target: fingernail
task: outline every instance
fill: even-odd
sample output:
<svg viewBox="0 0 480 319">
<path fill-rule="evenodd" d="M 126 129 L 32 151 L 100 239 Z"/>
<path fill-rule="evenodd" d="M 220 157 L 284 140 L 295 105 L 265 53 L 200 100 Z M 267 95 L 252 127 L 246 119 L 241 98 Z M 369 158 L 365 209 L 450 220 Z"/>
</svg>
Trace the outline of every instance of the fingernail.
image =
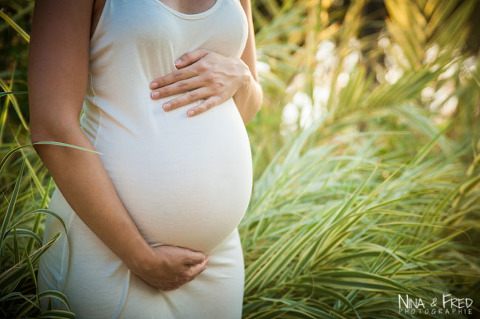
<svg viewBox="0 0 480 319">
<path fill-rule="evenodd" d="M 182 59 L 178 59 L 175 63 L 177 65 L 181 64 L 183 61 Z"/>
<path fill-rule="evenodd" d="M 163 105 L 163 109 L 165 110 L 169 110 L 171 108 L 171 104 L 170 103 L 166 103 Z"/>
<path fill-rule="evenodd" d="M 159 85 L 158 84 L 157 82 L 153 82 L 150 84 L 150 88 L 154 89 L 155 88 Z"/>
<path fill-rule="evenodd" d="M 188 116 L 193 116 L 195 112 L 193 110 L 189 110 L 187 113 Z"/>
<path fill-rule="evenodd" d="M 151 95 L 154 99 L 155 98 L 159 97 L 159 93 L 157 92 L 152 92 Z"/>
</svg>

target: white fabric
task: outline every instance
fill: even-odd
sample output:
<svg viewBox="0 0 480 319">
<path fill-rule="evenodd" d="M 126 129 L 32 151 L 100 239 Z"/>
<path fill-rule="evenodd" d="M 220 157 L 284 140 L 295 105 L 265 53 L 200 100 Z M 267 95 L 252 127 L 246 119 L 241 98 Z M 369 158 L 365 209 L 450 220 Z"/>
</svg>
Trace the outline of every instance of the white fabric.
<svg viewBox="0 0 480 319">
<path fill-rule="evenodd" d="M 244 278 L 243 257 L 237 227 L 247 208 L 252 186 L 252 167 L 250 147 L 246 130 L 233 99 L 192 118 L 186 116 L 187 106 L 168 112 L 162 110 L 162 103 L 174 97 L 157 101 L 150 99 L 149 83 L 155 78 L 175 70 L 174 62 L 185 53 L 201 47 L 228 56 L 240 57 L 247 39 L 247 21 L 238 0 L 219 0 L 207 11 L 190 15 L 175 11 L 158 0 L 107 0 L 98 24 L 91 40 L 88 87 L 81 122 L 82 128 L 96 149 L 122 201 L 144 237 L 152 245 L 164 244 L 181 246 L 203 251 L 211 256 L 208 268 L 193 281 L 174 291 L 164 292 L 153 289 L 131 273 L 123 264 L 90 230 L 72 210 L 58 189 L 53 194 L 49 208 L 60 215 L 67 224 L 68 236 L 63 236 L 41 259 L 39 273 L 39 290 L 56 289 L 66 292 L 73 311 L 81 318 L 241 318 Z M 47 215 L 44 242 L 63 229 L 56 219 Z"/>
</svg>

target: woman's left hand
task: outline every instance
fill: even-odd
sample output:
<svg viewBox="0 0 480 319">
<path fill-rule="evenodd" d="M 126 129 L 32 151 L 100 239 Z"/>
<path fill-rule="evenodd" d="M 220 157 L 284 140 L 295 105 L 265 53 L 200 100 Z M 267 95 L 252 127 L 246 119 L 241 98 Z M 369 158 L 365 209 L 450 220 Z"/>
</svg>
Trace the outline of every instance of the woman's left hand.
<svg viewBox="0 0 480 319">
<path fill-rule="evenodd" d="M 249 81 L 251 76 L 249 68 L 241 59 L 227 57 L 207 50 L 199 49 L 185 54 L 178 59 L 175 64 L 177 70 L 171 73 L 153 80 L 150 84 L 151 94 L 152 99 L 156 100 L 179 94 L 179 96 L 171 100 L 166 101 L 163 105 L 163 110 L 168 111 L 187 105 L 196 101 L 203 100 L 200 104 L 190 108 L 186 111 L 188 116 L 195 116 L 211 108 L 220 104 L 233 97 L 240 87 Z"/>
</svg>

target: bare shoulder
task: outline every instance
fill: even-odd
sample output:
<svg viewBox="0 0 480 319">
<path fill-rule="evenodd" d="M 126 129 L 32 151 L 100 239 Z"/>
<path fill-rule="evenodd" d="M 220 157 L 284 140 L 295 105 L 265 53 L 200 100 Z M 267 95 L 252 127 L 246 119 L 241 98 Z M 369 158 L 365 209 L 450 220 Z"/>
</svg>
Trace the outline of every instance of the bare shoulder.
<svg viewBox="0 0 480 319">
<path fill-rule="evenodd" d="M 92 13 L 92 9 L 94 0 L 84 0 L 80 1 L 74 0 L 37 0 L 35 3 L 32 25 L 32 41 L 31 45 L 35 46 L 38 43 L 48 41 L 67 41 L 69 37 L 80 37 L 80 39 L 86 34 L 88 35 L 90 31 L 90 25 Z M 55 40 L 50 38 L 55 36 Z"/>
</svg>

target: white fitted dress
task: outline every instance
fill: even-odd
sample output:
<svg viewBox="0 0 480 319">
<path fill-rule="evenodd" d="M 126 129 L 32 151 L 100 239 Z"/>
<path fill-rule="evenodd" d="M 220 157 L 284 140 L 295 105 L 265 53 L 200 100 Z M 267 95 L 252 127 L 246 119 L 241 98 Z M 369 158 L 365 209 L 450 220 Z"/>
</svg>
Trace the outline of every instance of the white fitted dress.
<svg viewBox="0 0 480 319">
<path fill-rule="evenodd" d="M 165 112 L 161 105 L 174 97 L 157 101 L 150 99 L 149 81 L 175 70 L 175 61 L 184 53 L 200 48 L 239 58 L 247 39 L 247 20 L 238 0 L 217 0 L 211 8 L 199 14 L 185 14 L 175 11 L 158 0 L 107 0 L 98 24 L 91 40 L 88 86 L 81 121 L 82 128 L 94 146 L 124 205 L 147 242 L 152 245 L 175 245 L 202 251 L 211 256 L 207 269 L 194 280 L 173 291 L 163 292 L 150 287 L 137 277 L 98 239 L 73 211 L 57 188 L 48 208 L 60 215 L 67 225 L 66 236 L 60 221 L 47 215 L 44 242 L 48 241 L 57 231 L 64 234 L 40 259 L 39 290 L 56 289 L 64 292 L 78 318 L 240 318 L 243 298 L 244 270 L 242 250 L 237 227 L 248 206 L 252 185 L 252 167 L 250 147 L 245 127 L 233 99 L 194 117 L 187 117 L 186 111 L 192 105 Z"/>
</svg>

